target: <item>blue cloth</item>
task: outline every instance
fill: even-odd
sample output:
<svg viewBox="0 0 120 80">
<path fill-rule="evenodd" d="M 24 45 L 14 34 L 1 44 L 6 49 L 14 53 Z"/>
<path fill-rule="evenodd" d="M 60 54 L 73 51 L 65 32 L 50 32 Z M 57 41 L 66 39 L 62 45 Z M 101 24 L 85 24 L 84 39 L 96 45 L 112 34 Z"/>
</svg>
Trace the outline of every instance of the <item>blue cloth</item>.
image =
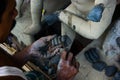
<svg viewBox="0 0 120 80">
<path fill-rule="evenodd" d="M 49 26 L 54 24 L 55 22 L 59 20 L 58 15 L 57 13 L 52 13 L 54 14 L 46 15 L 43 22 L 47 23 Z"/>
<path fill-rule="evenodd" d="M 102 14 L 104 10 L 104 5 L 103 4 L 99 4 L 95 6 L 89 13 L 87 17 L 87 19 L 95 22 L 99 22 L 101 20 Z"/>
</svg>

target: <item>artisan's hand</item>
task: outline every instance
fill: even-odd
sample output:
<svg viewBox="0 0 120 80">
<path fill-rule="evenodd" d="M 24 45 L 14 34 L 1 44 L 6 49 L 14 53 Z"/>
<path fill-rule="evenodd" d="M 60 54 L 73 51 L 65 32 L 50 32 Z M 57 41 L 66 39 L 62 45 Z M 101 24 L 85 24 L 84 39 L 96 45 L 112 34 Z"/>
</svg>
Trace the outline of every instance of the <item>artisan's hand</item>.
<svg viewBox="0 0 120 80">
<path fill-rule="evenodd" d="M 23 66 L 28 60 L 37 59 L 37 61 L 42 58 L 49 58 L 53 56 L 58 53 L 59 53 L 59 51 L 60 45 L 54 47 L 53 45 L 52 47 L 50 46 L 51 40 L 57 35 L 55 35 L 51 36 L 43 37 L 39 39 L 29 46 L 25 48 L 25 49 L 18 53 L 14 55 L 14 57 L 20 64 L 21 62 L 20 66 Z"/>
<path fill-rule="evenodd" d="M 54 38 L 56 36 L 54 35 L 50 36 L 43 37 L 34 42 L 29 48 L 28 51 L 28 53 L 34 57 L 47 57 L 51 55 L 46 53 L 48 53 L 49 45 L 50 40 Z M 55 49 L 55 48 L 54 47 L 54 49 Z"/>
<path fill-rule="evenodd" d="M 79 67 L 79 63 L 75 61 L 73 62 L 72 63 L 73 59 L 73 54 L 71 53 L 69 53 L 67 58 L 66 60 L 67 52 L 65 51 L 64 50 L 61 54 L 61 58 L 59 64 L 58 65 L 57 76 L 57 80 L 72 80 L 78 72 Z"/>
</svg>

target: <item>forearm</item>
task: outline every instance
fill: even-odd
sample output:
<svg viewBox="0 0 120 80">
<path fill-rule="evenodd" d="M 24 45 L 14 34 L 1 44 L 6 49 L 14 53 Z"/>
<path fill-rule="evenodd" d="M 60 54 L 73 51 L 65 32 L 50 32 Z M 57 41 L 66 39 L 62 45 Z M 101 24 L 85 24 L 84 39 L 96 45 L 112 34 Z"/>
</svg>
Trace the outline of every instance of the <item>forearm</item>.
<svg viewBox="0 0 120 80">
<path fill-rule="evenodd" d="M 17 53 L 14 55 L 13 56 L 18 63 L 19 61 L 19 65 L 22 67 L 29 59 L 30 61 L 30 57 L 31 57 L 29 53 L 28 52 L 28 48 L 30 47 L 26 47 L 26 48 L 22 50 L 22 51 Z"/>
</svg>

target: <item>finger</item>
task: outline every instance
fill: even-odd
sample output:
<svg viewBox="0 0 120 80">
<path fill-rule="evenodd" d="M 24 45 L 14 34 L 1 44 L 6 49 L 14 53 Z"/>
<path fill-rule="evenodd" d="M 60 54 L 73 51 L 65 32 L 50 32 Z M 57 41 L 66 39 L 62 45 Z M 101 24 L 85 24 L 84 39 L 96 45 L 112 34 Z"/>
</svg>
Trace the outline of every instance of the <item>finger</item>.
<svg viewBox="0 0 120 80">
<path fill-rule="evenodd" d="M 79 63 L 76 63 L 77 69 L 74 65 L 72 66 L 71 67 L 71 68 L 73 76 L 75 76 L 79 71 Z"/>
<path fill-rule="evenodd" d="M 61 45 L 60 45 L 53 47 L 49 47 L 48 50 L 48 52 L 52 53 L 53 51 L 54 53 L 54 50 L 62 48 L 61 47 Z M 59 50 L 59 52 L 60 52 L 60 51 Z"/>
<path fill-rule="evenodd" d="M 67 51 L 66 53 L 65 49 L 61 54 L 61 59 L 66 60 Z"/>
<path fill-rule="evenodd" d="M 43 37 L 38 40 L 38 41 L 42 41 L 41 40 L 45 42 L 49 41 L 55 37 L 57 35 L 48 35 L 50 36 Z"/>
<path fill-rule="evenodd" d="M 76 62 L 74 66 L 79 72 L 79 70 L 80 64 L 78 63 L 80 62 Z"/>
<path fill-rule="evenodd" d="M 68 56 L 67 61 L 69 61 L 71 63 L 73 56 L 74 55 L 70 52 L 69 54 L 68 52 Z"/>
<path fill-rule="evenodd" d="M 60 39 L 60 35 L 58 38 L 57 36 L 53 38 L 51 42 L 52 44 L 52 46 L 56 46 L 60 44 L 61 43 Z"/>
<path fill-rule="evenodd" d="M 61 36 L 61 41 L 64 42 L 65 42 L 65 37 L 63 36 Z"/>
<path fill-rule="evenodd" d="M 56 37 L 53 39 L 54 43 L 53 45 L 56 46 L 58 45 L 58 38 Z"/>
<path fill-rule="evenodd" d="M 48 41 L 49 41 L 55 37 L 57 35 L 52 35 L 44 37 L 45 40 Z"/>
<path fill-rule="evenodd" d="M 61 37 L 59 35 L 58 40 L 58 44 L 61 44 L 61 38 L 60 40 Z"/>
<path fill-rule="evenodd" d="M 55 39 L 51 40 L 51 46 L 55 46 L 54 40 Z"/>
<path fill-rule="evenodd" d="M 59 46 L 51 47 L 50 46 L 50 51 L 53 51 L 58 48 L 61 48 L 62 45 L 57 45 Z"/>
<path fill-rule="evenodd" d="M 56 55 L 54 54 L 59 54 L 59 49 L 58 48 L 56 49 L 52 52 L 49 54 L 52 56 Z"/>
</svg>

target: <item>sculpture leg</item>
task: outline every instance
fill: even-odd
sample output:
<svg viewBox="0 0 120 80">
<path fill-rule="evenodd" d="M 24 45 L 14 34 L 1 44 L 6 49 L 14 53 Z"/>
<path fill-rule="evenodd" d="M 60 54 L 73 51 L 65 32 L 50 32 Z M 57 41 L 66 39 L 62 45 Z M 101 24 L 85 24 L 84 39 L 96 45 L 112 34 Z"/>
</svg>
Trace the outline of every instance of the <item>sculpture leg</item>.
<svg viewBox="0 0 120 80">
<path fill-rule="evenodd" d="M 31 15 L 32 21 L 32 25 L 25 30 L 24 33 L 31 35 L 33 35 L 39 32 L 41 28 L 41 24 L 40 26 L 41 22 L 42 13 L 43 5 L 43 0 L 31 0 Z"/>
<path fill-rule="evenodd" d="M 16 0 L 17 6 L 16 4 L 16 8 L 18 12 L 17 18 L 21 17 L 22 15 L 21 8 L 24 1 L 25 0 Z"/>
</svg>

